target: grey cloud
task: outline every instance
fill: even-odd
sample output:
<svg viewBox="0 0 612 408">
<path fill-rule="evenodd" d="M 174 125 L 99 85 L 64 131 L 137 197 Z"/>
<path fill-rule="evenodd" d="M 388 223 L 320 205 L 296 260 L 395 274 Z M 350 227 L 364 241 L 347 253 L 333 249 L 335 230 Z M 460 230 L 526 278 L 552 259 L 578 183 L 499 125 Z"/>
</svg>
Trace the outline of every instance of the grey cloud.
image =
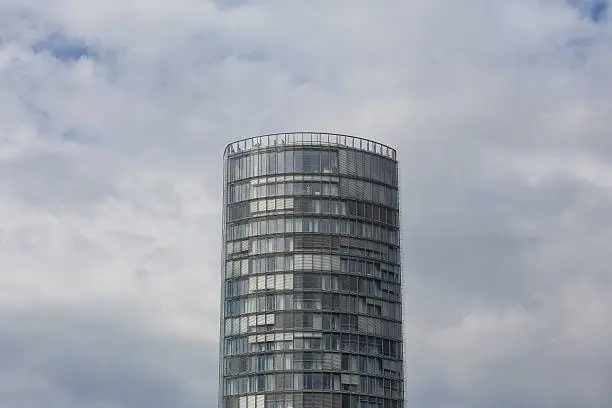
<svg viewBox="0 0 612 408">
<path fill-rule="evenodd" d="M 33 309 L 4 311 L 0 317 L 0 326 L 3 334 L 0 343 L 0 352 L 3 362 L 0 375 L 4 380 L 0 386 L 0 403 L 5 406 L 34 407 L 44 403 L 54 407 L 126 407 L 143 406 L 156 407 L 179 406 L 190 407 L 201 406 L 201 389 L 214 395 L 215 389 L 204 378 L 216 375 L 216 354 L 207 352 L 206 342 L 185 341 L 148 334 L 130 322 L 129 312 L 104 305 L 105 313 L 95 309 L 101 306 L 87 305 L 78 310 L 64 307 L 49 307 L 44 310 Z"/>
<path fill-rule="evenodd" d="M 35 207 L 58 211 L 68 208 L 73 211 L 79 208 L 86 209 L 108 196 L 117 194 L 112 181 L 92 174 L 86 174 L 89 170 L 80 159 L 59 154 L 40 153 L 0 163 L 0 182 L 5 190 L 9 190 L 13 196 L 21 199 Z"/>
</svg>

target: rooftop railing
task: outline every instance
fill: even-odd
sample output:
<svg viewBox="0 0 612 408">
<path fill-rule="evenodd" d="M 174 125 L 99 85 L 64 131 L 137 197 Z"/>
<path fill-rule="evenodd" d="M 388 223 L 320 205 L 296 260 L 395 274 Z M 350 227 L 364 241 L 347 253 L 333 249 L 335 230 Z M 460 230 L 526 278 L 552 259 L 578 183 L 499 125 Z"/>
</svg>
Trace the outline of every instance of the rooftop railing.
<svg viewBox="0 0 612 408">
<path fill-rule="evenodd" d="M 370 140 L 354 136 L 330 133 L 310 132 L 291 132 L 289 133 L 280 133 L 256 136 L 233 142 L 227 145 L 224 152 L 224 156 L 229 156 L 248 152 L 253 150 L 266 149 L 271 147 L 315 145 L 324 145 L 337 146 L 361 150 L 380 155 L 395 160 L 396 158 L 396 150 L 383 144 Z"/>
</svg>

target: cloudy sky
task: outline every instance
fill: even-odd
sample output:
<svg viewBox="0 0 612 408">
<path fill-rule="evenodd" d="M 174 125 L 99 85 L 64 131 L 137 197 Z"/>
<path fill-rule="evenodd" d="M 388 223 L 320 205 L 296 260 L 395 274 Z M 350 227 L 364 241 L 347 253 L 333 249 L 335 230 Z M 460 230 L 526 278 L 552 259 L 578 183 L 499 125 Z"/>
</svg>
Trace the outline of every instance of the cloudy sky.
<svg viewBox="0 0 612 408">
<path fill-rule="evenodd" d="M 606 0 L 384 0 L 291 1 L 189 0 L 0 0 L 0 406 L 10 408 L 185 408 L 215 407 L 220 254 L 221 158 L 224 145 L 235 139 L 276 131 L 315 130 L 353 134 L 396 146 L 400 154 L 406 309 L 407 399 L 409 408 L 612 407 L 612 137 L 612 13 Z"/>
</svg>

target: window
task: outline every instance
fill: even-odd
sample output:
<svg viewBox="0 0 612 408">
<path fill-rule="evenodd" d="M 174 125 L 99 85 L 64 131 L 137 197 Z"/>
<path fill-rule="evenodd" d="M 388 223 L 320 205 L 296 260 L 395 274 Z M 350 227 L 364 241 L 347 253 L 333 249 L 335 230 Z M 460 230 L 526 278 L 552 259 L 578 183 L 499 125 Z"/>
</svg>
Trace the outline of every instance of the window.
<svg viewBox="0 0 612 408">
<path fill-rule="evenodd" d="M 304 172 L 304 151 L 300 150 L 293 151 L 294 155 L 294 171 L 298 173 L 300 173 Z"/>
<path fill-rule="evenodd" d="M 294 151 L 290 150 L 284 152 L 285 158 L 285 172 L 290 173 L 294 172 L 294 155 L 295 157 Z"/>
<path fill-rule="evenodd" d="M 278 173 L 283 173 L 286 171 L 285 168 L 285 152 L 282 151 L 277 153 L 277 169 Z"/>
<path fill-rule="evenodd" d="M 330 151 L 322 151 L 321 154 L 321 168 L 323 173 L 331 173 Z"/>
<path fill-rule="evenodd" d="M 304 172 L 317 172 L 315 173 L 321 172 L 321 151 L 318 150 L 310 151 L 307 150 L 303 152 L 304 162 Z"/>
<path fill-rule="evenodd" d="M 267 172 L 268 174 L 272 174 L 277 173 L 277 171 L 276 160 L 277 156 L 275 152 L 271 152 L 267 153 L 267 159 L 268 165 Z"/>
</svg>

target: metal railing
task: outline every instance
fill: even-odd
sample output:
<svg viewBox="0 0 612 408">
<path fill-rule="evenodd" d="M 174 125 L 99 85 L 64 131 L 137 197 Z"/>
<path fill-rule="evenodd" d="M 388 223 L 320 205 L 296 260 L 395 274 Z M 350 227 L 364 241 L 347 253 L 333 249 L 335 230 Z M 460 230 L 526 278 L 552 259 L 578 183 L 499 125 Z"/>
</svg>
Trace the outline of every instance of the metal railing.
<svg viewBox="0 0 612 408">
<path fill-rule="evenodd" d="M 370 140 L 354 136 L 330 133 L 312 132 L 292 132 L 288 133 L 280 133 L 263 135 L 251 137 L 230 143 L 226 147 L 224 151 L 224 156 L 229 156 L 255 150 L 284 146 L 324 145 L 338 146 L 360 150 L 380 155 L 395 160 L 396 158 L 396 150 L 383 144 Z"/>
</svg>

